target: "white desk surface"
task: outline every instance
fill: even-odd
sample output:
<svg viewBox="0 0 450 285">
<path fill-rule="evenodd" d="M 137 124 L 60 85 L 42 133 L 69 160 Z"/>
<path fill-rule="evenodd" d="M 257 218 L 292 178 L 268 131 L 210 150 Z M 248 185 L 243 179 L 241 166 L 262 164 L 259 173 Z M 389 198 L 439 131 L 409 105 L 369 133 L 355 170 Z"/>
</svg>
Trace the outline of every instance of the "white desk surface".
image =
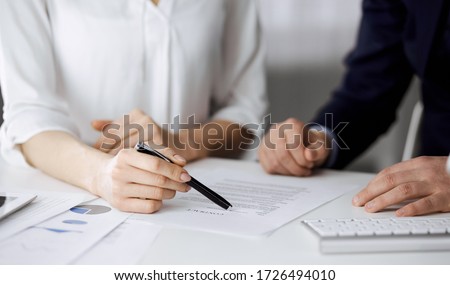
<svg viewBox="0 0 450 285">
<path fill-rule="evenodd" d="M 234 265 L 238 264 L 277 265 L 300 264 L 310 265 L 317 264 L 381 264 L 450 264 L 450 252 L 417 252 L 397 253 L 321 254 L 319 250 L 319 238 L 301 223 L 301 219 L 372 217 L 391 217 L 395 215 L 390 211 L 374 214 L 365 213 L 362 208 L 353 207 L 350 202 L 354 192 L 347 194 L 316 209 L 280 228 L 268 237 L 258 238 L 246 238 L 173 228 L 164 228 L 154 243 L 149 247 L 142 245 L 143 250 L 148 249 L 147 253 L 141 263 L 146 264 L 171 265 L 194 264 L 225 264 Z M 7 166 L 0 158 L 0 190 L 11 191 L 18 188 L 32 188 L 41 190 L 74 192 L 83 191 L 49 177 L 35 170 L 28 170 Z M 261 167 L 255 162 L 218 159 L 206 159 L 190 164 L 187 168 L 194 175 L 204 169 L 210 169 L 218 165 L 252 173 L 262 173 Z M 327 170 L 318 172 L 316 176 L 325 181 L 341 182 L 365 185 L 372 178 L 373 174 Z M 435 216 L 450 216 L 450 214 L 439 214 Z"/>
</svg>

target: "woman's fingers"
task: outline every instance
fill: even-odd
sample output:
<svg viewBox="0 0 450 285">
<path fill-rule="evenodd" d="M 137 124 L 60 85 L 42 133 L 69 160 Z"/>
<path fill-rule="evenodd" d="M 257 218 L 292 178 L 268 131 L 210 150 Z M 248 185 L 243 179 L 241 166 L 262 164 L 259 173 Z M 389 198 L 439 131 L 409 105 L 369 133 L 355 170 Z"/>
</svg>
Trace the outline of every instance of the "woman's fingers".
<svg viewBox="0 0 450 285">
<path fill-rule="evenodd" d="M 112 120 L 93 120 L 91 123 L 92 128 L 93 128 L 98 131 L 101 132 L 105 127 L 113 122 Z"/>
<path fill-rule="evenodd" d="M 115 121 L 99 120 L 95 120 L 91 123 L 94 129 L 101 131 L 101 135 L 94 145 L 94 147 L 108 153 L 114 151 L 112 154 L 118 153 L 119 150 L 126 147 L 135 146 L 127 140 L 133 136 L 138 135 L 139 140 L 154 140 L 160 145 L 162 141 L 160 127 L 156 125 L 152 119 L 142 111 L 138 109 L 134 109 L 130 113 Z"/>
<path fill-rule="evenodd" d="M 100 137 L 96 141 L 93 146 L 95 148 L 106 152 L 108 150 L 114 147 L 118 143 L 120 132 L 119 133 L 120 125 L 120 121 L 102 120 L 95 120 L 91 122 L 92 127 L 101 133 Z"/>
<path fill-rule="evenodd" d="M 186 183 L 175 181 L 165 176 L 158 174 L 153 173 L 134 167 L 129 167 L 131 168 L 121 170 L 115 175 L 120 175 L 119 180 L 126 180 L 130 183 L 136 184 L 138 185 L 155 186 L 160 188 L 183 192 L 187 192 L 190 188 Z M 144 198 L 152 198 L 146 196 Z M 134 197 L 141 197 L 139 196 L 131 196 Z"/>
<path fill-rule="evenodd" d="M 141 199 L 135 198 L 128 198 L 124 199 L 116 199 L 112 204 L 114 207 L 122 211 L 127 212 L 139 213 L 146 214 L 150 214 L 155 212 L 159 210 L 162 206 L 162 201 L 158 200 Z"/>
<path fill-rule="evenodd" d="M 149 141 L 153 144 L 161 145 L 163 140 L 162 137 L 162 131 L 159 126 L 155 124 L 151 118 L 147 116 L 142 116 L 137 121 L 130 124 L 131 129 L 129 131 L 125 129 L 119 132 L 123 132 L 120 136 L 120 141 L 118 136 L 117 139 L 117 143 L 107 151 L 109 154 L 116 155 L 121 149 L 130 148 L 134 147 L 138 142 Z"/>
<path fill-rule="evenodd" d="M 163 200 L 174 198 L 177 191 L 184 192 L 189 191 L 190 187 L 185 183 L 191 179 L 188 173 L 182 167 L 184 159 L 176 155 L 174 151 L 170 149 L 165 149 L 161 150 L 162 153 L 180 164 L 171 163 L 157 157 L 137 152 L 135 149 L 124 149 L 115 156 L 108 165 L 107 169 L 110 174 L 111 183 L 106 183 L 106 185 L 111 185 L 107 193 L 102 196 L 109 198 L 111 204 L 120 210 L 125 211 L 143 213 L 152 213 L 160 209 Z"/>
<path fill-rule="evenodd" d="M 141 198 L 156 200 L 166 200 L 173 199 L 176 194 L 176 190 L 167 189 L 155 186 L 151 186 L 138 184 L 129 184 L 119 191 L 121 192 L 116 194 L 120 195 L 124 195 L 124 198 Z"/>
<path fill-rule="evenodd" d="M 185 158 L 175 152 L 173 149 L 169 148 L 161 148 L 163 149 L 158 149 L 158 151 L 168 158 L 174 163 L 182 167 L 186 165 L 187 161 Z"/>
<path fill-rule="evenodd" d="M 136 132 L 123 139 L 119 142 L 113 147 L 106 151 L 110 154 L 113 155 L 117 155 L 122 149 L 131 148 L 135 146 L 138 142 L 142 141 L 142 134 L 139 134 L 139 132 Z"/>
<path fill-rule="evenodd" d="M 142 153 L 140 153 L 133 149 L 125 149 L 120 151 L 117 157 L 120 163 L 124 163 L 137 168 L 154 174 L 158 174 L 165 177 L 177 182 L 187 182 L 191 180 L 191 178 L 187 171 L 180 166 L 166 161 L 157 157 L 156 157 Z"/>
</svg>

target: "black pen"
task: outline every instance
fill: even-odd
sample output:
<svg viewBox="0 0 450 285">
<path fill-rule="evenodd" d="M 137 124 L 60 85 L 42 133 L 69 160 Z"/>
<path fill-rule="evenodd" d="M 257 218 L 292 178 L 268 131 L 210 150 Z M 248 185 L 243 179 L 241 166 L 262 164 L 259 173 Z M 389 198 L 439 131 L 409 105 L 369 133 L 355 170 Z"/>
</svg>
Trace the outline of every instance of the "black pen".
<svg viewBox="0 0 450 285">
<path fill-rule="evenodd" d="M 213 202 L 226 210 L 232 206 L 228 201 L 218 194 L 191 176 L 191 180 L 185 183 L 198 191 L 206 197 Z M 158 157 L 170 163 L 174 162 L 159 152 L 142 142 L 140 142 L 134 147 L 138 152 L 147 154 Z"/>
</svg>

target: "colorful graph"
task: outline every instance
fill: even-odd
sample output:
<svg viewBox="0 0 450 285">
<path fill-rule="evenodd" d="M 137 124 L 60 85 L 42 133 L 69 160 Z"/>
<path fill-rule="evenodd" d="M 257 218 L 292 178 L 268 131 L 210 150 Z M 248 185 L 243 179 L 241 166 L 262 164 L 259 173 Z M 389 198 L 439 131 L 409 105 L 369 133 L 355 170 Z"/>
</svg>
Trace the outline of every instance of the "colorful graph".
<svg viewBox="0 0 450 285">
<path fill-rule="evenodd" d="M 106 206 L 98 205 L 82 205 L 71 208 L 70 211 L 75 213 L 80 214 L 94 215 L 103 214 L 108 212 L 111 211 L 111 208 Z"/>
<path fill-rule="evenodd" d="M 66 224 L 79 225 L 84 225 L 88 223 L 86 221 L 76 220 L 65 220 L 62 222 Z"/>
</svg>

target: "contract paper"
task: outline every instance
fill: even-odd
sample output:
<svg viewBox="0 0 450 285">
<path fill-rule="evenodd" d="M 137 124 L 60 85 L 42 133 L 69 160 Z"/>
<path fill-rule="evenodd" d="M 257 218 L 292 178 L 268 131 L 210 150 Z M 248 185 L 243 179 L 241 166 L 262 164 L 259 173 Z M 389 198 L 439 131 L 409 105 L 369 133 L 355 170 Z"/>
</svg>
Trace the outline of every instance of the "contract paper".
<svg viewBox="0 0 450 285">
<path fill-rule="evenodd" d="M 103 200 L 99 199 L 88 203 L 84 203 L 50 219 L 25 230 L 1 242 L 0 243 L 0 264 L 68 264 L 75 260 L 128 218 L 129 214 L 123 213 L 112 208 Z"/>
<path fill-rule="evenodd" d="M 143 258 L 154 241 L 157 237 L 162 228 L 161 226 L 137 220 L 127 220 L 117 228 L 100 241 L 91 249 L 74 262 L 75 264 L 84 265 L 127 265 L 138 264 L 141 259 Z"/>
<path fill-rule="evenodd" d="M 37 198 L 30 204 L 9 216 L 0 222 L 0 241 L 5 239 L 25 229 L 57 215 L 84 201 L 85 201 L 86 195 L 82 194 L 54 194 L 37 192 Z"/>
<path fill-rule="evenodd" d="M 320 177 L 300 178 L 265 175 L 250 175 L 224 169 L 213 171 L 196 176 L 201 181 L 229 201 L 234 206 L 226 211 L 216 205 L 193 189 L 187 193 L 178 193 L 175 199 L 166 202 L 161 210 L 157 213 L 150 215 L 135 214 L 131 218 L 187 228 L 236 235 L 258 236 L 268 234 L 285 224 L 323 204 L 340 196 L 354 189 L 356 185 L 340 185 L 322 182 Z"/>
</svg>

